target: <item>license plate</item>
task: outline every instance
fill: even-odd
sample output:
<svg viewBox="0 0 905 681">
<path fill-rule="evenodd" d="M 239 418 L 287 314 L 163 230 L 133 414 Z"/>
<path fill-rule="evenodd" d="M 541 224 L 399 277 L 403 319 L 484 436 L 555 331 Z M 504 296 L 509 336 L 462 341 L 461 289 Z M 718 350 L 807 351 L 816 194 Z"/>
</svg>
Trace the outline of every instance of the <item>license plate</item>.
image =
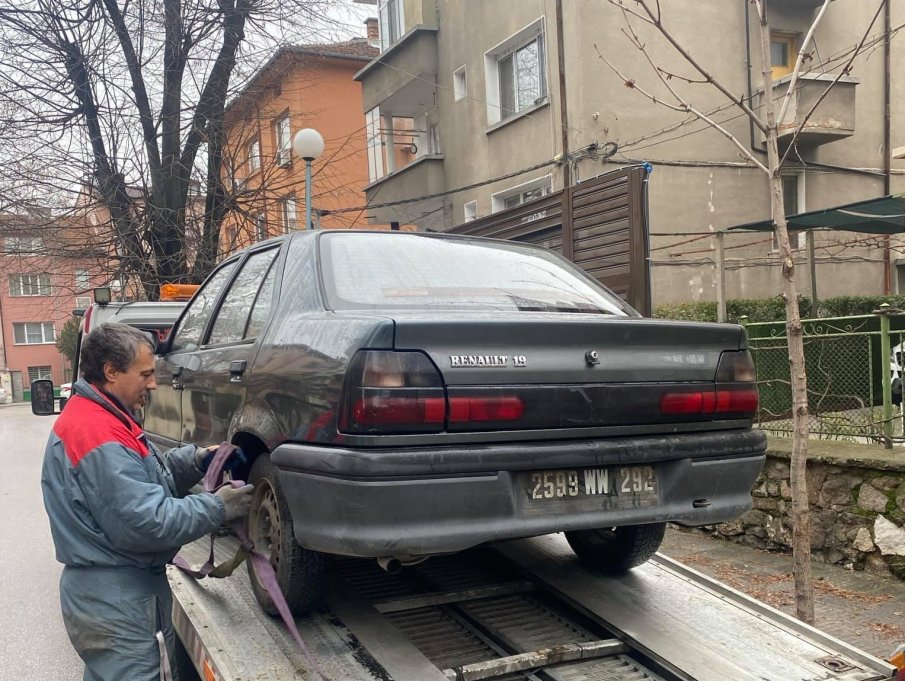
<svg viewBox="0 0 905 681">
<path fill-rule="evenodd" d="M 625 466 L 617 467 L 566 469 L 528 472 L 520 474 L 525 509 L 539 512 L 560 510 L 569 511 L 612 509 L 656 506 L 658 501 L 658 487 L 655 469 L 650 466 Z"/>
</svg>

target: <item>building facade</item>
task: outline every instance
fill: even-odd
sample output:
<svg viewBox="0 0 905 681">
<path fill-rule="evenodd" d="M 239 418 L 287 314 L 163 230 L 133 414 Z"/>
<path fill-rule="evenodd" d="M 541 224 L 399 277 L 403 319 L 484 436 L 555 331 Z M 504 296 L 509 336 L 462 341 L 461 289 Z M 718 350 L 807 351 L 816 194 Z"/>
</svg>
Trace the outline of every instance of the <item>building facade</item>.
<svg viewBox="0 0 905 681">
<path fill-rule="evenodd" d="M 362 187 L 367 183 L 367 159 L 360 84 L 353 80 L 353 75 L 379 51 L 370 43 L 376 39 L 376 22 L 372 22 L 372 41 L 364 38 L 334 44 L 283 47 L 267 62 L 228 106 L 226 114 L 227 157 L 224 164 L 235 195 L 235 206 L 225 220 L 221 234 L 222 251 L 226 253 L 252 242 L 305 227 L 305 162 L 296 156 L 292 148 L 293 136 L 302 128 L 315 128 L 325 140 L 325 151 L 312 165 L 312 221 L 315 228 L 367 227 Z"/>
<path fill-rule="evenodd" d="M 33 220 L 4 215 L 0 239 L 0 332 L 2 351 L 0 362 L 0 403 L 22 396 L 35 379 L 51 379 L 57 385 L 69 380 L 71 367 L 68 360 L 57 348 L 56 341 L 75 308 L 87 308 L 92 301 L 91 290 L 102 282 L 89 258 L 66 255 L 65 231 L 43 220 L 38 224 Z"/>
<path fill-rule="evenodd" d="M 653 303 L 716 299 L 718 231 L 771 216 L 766 175 L 743 157 L 734 143 L 689 114 L 655 104 L 638 92 L 642 89 L 667 101 L 671 85 L 761 159 L 764 139 L 739 109 L 684 61 L 677 50 L 645 23 L 608 2 L 596 0 L 485 0 L 380 0 L 375 6 L 380 18 L 381 54 L 355 75 L 362 85 L 368 139 L 370 219 L 381 222 L 396 220 L 439 231 L 531 201 L 619 167 L 651 162 L 647 211 Z M 905 19 L 905 5 L 888 1 L 836 0 L 825 10 L 781 130 L 786 143 L 796 124 L 817 104 L 783 171 L 787 213 L 804 212 L 905 191 L 905 162 L 891 158 L 890 149 L 905 145 L 905 47 L 898 29 Z M 712 2 L 676 1 L 648 4 L 661 8 L 664 27 L 729 91 L 759 112 L 763 98 L 760 26 L 749 0 Z M 814 233 L 814 255 L 818 296 L 905 291 L 905 252 L 901 238 L 828 231 Z M 727 298 L 778 296 L 782 269 L 770 234 L 730 233 L 724 239 Z M 775 98 L 784 93 L 800 45 L 823 4 L 817 0 L 771 0 L 769 36 Z M 805 237 L 792 235 L 800 265 L 806 263 Z M 811 290 L 809 267 L 799 267 L 799 291 Z M 627 20 L 645 51 L 629 42 Z M 844 67 L 846 72 L 826 95 L 822 93 Z"/>
</svg>

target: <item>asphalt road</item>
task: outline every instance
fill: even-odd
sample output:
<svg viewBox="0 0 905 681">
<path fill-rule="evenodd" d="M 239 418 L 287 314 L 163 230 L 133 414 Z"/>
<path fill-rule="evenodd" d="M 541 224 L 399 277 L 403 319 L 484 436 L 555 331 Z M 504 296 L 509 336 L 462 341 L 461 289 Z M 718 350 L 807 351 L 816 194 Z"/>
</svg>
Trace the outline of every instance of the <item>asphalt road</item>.
<svg viewBox="0 0 905 681">
<path fill-rule="evenodd" d="M 43 506 L 40 483 L 40 476 L 44 447 L 55 417 L 33 417 L 28 405 L 0 406 L 0 459 L 2 466 L 0 489 L 0 681 L 28 681 L 42 679 L 58 681 L 79 681 L 82 677 L 83 665 L 71 647 L 61 619 L 57 584 L 62 567 L 55 559 L 48 521 Z"/>
</svg>

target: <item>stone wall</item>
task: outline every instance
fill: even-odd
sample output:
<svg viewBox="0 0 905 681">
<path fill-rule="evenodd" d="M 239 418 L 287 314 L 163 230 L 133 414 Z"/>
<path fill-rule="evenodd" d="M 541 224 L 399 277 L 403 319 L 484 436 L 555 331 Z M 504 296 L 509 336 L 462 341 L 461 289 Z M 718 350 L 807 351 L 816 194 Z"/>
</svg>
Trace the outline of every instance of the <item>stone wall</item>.
<svg viewBox="0 0 905 681">
<path fill-rule="evenodd" d="M 809 444 L 807 476 L 808 493 L 811 510 L 811 536 L 813 557 L 818 560 L 905 580 L 905 449 L 885 450 L 879 445 L 865 445 L 811 440 Z M 769 550 L 791 550 L 791 504 L 789 477 L 790 438 L 770 438 L 766 465 L 753 490 L 753 509 L 740 519 L 705 529 L 729 540 Z"/>
</svg>

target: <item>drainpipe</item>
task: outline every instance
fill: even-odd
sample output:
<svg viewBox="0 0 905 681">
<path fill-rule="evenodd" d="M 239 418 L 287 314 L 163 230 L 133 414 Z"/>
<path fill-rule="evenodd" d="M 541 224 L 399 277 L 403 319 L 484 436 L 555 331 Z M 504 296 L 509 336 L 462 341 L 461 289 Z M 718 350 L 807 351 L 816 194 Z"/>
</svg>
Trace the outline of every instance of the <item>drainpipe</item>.
<svg viewBox="0 0 905 681">
<path fill-rule="evenodd" d="M 562 0 L 555 0 L 555 15 L 557 46 L 557 55 L 559 78 L 559 93 L 561 116 L 561 131 L 563 183 L 563 189 L 568 189 L 571 185 L 571 167 L 569 159 L 568 117 L 564 46 L 563 11 Z"/>
<path fill-rule="evenodd" d="M 2 363 L 0 363 L 0 371 L 7 371 L 9 368 L 7 359 L 6 342 L 4 328 L 3 299 L 3 294 L 0 292 L 0 350 L 2 350 Z"/>
<path fill-rule="evenodd" d="M 751 71 L 751 34 L 750 21 L 749 0 L 741 0 L 744 14 L 745 36 L 746 64 L 747 94 L 747 103 L 750 109 L 753 102 L 753 89 Z M 750 116 L 748 117 L 750 146 L 753 151 L 765 153 L 765 149 L 760 149 L 755 143 L 755 128 L 753 120 Z"/>
<path fill-rule="evenodd" d="M 891 190 L 891 99 L 891 19 L 890 0 L 886 0 L 884 4 L 884 139 L 883 147 L 884 151 L 884 196 L 889 195 Z M 884 239 L 884 294 L 890 295 L 892 287 L 891 237 L 887 234 Z"/>
</svg>

